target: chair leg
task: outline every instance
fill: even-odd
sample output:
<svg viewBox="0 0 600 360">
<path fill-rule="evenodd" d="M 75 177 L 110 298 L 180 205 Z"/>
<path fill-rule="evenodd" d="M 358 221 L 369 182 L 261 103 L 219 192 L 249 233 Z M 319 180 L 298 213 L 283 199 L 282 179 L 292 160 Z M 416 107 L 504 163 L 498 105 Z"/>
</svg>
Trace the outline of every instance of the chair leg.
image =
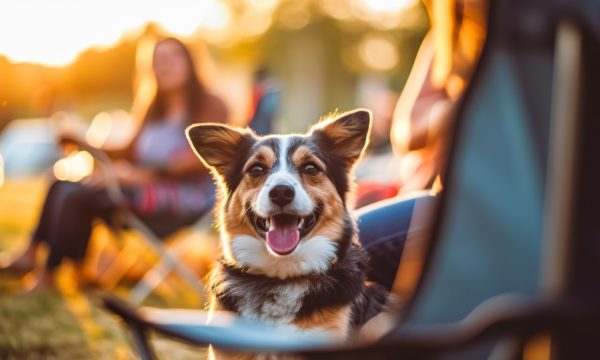
<svg viewBox="0 0 600 360">
<path fill-rule="evenodd" d="M 180 277 L 187 282 L 202 296 L 205 294 L 205 289 L 201 284 L 199 278 L 186 266 L 179 259 L 173 252 L 166 248 L 160 239 L 156 237 L 152 231 L 134 215 L 129 214 L 128 221 L 145 236 L 151 246 L 160 254 L 161 258 L 160 262 L 151 270 L 144 277 L 133 289 L 131 293 L 131 301 L 137 304 L 141 303 L 164 279 L 171 271 L 177 272 Z"/>
<path fill-rule="evenodd" d="M 162 283 L 169 274 L 173 271 L 177 272 L 180 277 L 193 287 L 195 291 L 201 295 L 205 295 L 205 289 L 200 283 L 196 275 L 187 268 L 179 263 L 177 257 L 169 252 L 163 255 L 163 258 L 152 269 L 148 271 L 142 279 L 135 285 L 131 291 L 130 300 L 133 304 L 138 305 L 149 296 L 152 291 Z"/>
<path fill-rule="evenodd" d="M 137 323 L 129 322 L 127 326 L 131 329 L 133 343 L 139 355 L 141 360 L 158 360 L 158 358 L 154 352 L 148 339 L 147 333 L 147 329 L 143 326 Z"/>
<path fill-rule="evenodd" d="M 100 281 L 104 288 L 109 289 L 113 289 L 136 263 L 140 257 L 140 253 L 145 253 L 147 249 L 134 243 L 130 242 L 119 253 L 108 268 L 100 276 Z"/>
<path fill-rule="evenodd" d="M 144 276 L 132 289 L 130 293 L 130 302 L 137 306 L 147 298 L 150 294 L 166 277 L 173 269 L 173 265 L 169 264 L 163 260 L 160 260 L 160 262 L 147 272 Z"/>
</svg>

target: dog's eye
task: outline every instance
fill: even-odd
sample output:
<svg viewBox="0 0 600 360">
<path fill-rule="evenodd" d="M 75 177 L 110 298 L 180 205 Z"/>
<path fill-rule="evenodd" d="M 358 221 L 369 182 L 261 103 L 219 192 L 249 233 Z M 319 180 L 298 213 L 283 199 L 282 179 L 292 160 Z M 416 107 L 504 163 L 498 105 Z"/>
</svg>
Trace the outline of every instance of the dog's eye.
<svg viewBox="0 0 600 360">
<path fill-rule="evenodd" d="M 262 165 L 264 164 L 257 163 L 250 166 L 247 171 L 250 176 L 256 177 L 260 176 L 264 174 L 266 170 L 266 166 Z"/>
<path fill-rule="evenodd" d="M 310 162 L 303 165 L 302 170 L 305 174 L 312 176 L 314 176 L 318 174 L 321 171 L 319 167 L 315 164 L 311 162 Z"/>
</svg>

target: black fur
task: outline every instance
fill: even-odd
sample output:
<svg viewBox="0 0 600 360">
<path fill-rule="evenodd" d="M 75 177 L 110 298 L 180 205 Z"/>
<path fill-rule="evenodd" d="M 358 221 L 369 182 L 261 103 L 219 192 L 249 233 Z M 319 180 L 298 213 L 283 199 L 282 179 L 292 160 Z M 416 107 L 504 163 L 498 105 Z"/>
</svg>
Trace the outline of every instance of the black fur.
<svg viewBox="0 0 600 360">
<path fill-rule="evenodd" d="M 248 159 L 250 152 L 251 148 L 255 142 L 255 139 L 248 134 L 238 145 L 238 153 L 240 156 L 234 159 L 230 159 L 234 162 L 234 164 L 227 173 L 223 174 L 225 181 L 230 192 L 233 193 L 240 183 L 244 176 L 243 169 L 244 165 Z"/>
<path fill-rule="evenodd" d="M 281 286 L 287 286 L 294 283 L 299 284 L 307 289 L 301 301 L 301 305 L 295 316 L 298 321 L 321 310 L 348 305 L 352 308 L 351 326 L 360 326 L 381 311 L 385 303 L 388 291 L 380 285 L 369 285 L 365 284 L 367 265 L 367 259 L 363 250 L 356 244 L 350 243 L 343 257 L 338 259 L 326 273 L 309 274 L 285 279 L 273 278 L 262 275 L 250 274 L 244 269 L 221 261 L 218 276 L 214 278 L 210 288 L 223 310 L 239 312 L 241 303 L 245 302 L 248 297 L 252 298 L 257 310 L 266 302 L 270 301 L 273 295 L 271 290 Z M 249 292 L 235 292 L 238 288 L 250 289 Z"/>
<path fill-rule="evenodd" d="M 327 169 L 327 175 L 331 180 L 335 186 L 338 193 L 344 204 L 346 203 L 347 194 L 350 189 L 348 174 L 349 169 L 351 165 L 343 158 L 335 155 L 331 148 L 332 146 L 327 136 L 320 132 L 315 132 L 311 137 L 314 142 L 310 148 L 320 160 L 324 162 Z"/>
<path fill-rule="evenodd" d="M 339 259 L 344 258 L 349 247 L 352 243 L 352 240 L 355 235 L 355 228 L 354 223 L 349 213 L 344 213 L 344 225 L 341 238 L 337 241 L 336 258 Z"/>
</svg>

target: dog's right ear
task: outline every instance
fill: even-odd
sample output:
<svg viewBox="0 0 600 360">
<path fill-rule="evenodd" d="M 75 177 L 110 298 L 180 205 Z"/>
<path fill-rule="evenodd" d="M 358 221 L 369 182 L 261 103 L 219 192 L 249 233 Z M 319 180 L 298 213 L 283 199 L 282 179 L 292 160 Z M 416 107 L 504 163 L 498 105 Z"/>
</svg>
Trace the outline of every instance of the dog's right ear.
<svg viewBox="0 0 600 360">
<path fill-rule="evenodd" d="M 215 171 L 226 179 L 241 165 L 239 164 L 255 142 L 256 138 L 251 130 L 231 127 L 227 125 L 212 123 L 203 123 L 189 126 L 186 130 L 187 139 L 196 154 L 205 165 Z"/>
</svg>

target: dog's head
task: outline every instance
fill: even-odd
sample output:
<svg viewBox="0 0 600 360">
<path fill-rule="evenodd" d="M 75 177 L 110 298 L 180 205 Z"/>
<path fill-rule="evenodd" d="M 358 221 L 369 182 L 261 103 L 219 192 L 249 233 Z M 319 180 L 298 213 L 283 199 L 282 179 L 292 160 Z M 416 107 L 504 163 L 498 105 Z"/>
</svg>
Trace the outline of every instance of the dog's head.
<svg viewBox="0 0 600 360">
<path fill-rule="evenodd" d="M 355 110 L 320 122 L 311 128 L 307 135 L 277 135 L 258 137 L 251 131 L 218 124 L 200 124 L 190 126 L 187 130 L 188 139 L 200 159 L 211 169 L 219 187 L 218 221 L 221 227 L 223 255 L 227 262 L 247 269 L 249 272 L 282 278 L 326 271 L 337 258 L 343 255 L 355 235 L 354 224 L 348 211 L 347 200 L 352 183 L 352 167 L 361 155 L 368 141 L 371 113 L 366 110 Z"/>
</svg>

